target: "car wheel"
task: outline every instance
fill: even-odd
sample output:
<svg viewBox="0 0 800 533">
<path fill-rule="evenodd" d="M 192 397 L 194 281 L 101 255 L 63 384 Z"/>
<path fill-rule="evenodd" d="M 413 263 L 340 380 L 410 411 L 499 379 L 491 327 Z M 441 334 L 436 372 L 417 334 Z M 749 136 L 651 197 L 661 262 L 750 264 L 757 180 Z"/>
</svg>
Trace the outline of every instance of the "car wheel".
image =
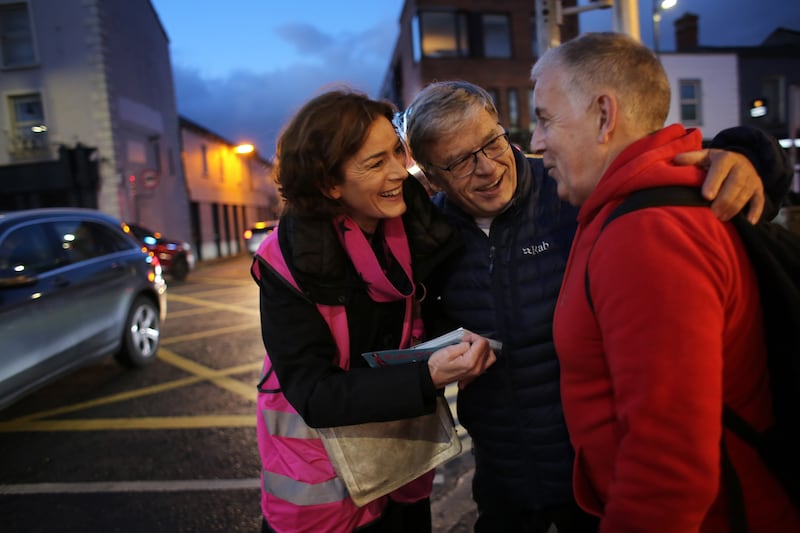
<svg viewBox="0 0 800 533">
<path fill-rule="evenodd" d="M 123 332 L 122 347 L 116 355 L 117 361 L 126 367 L 142 367 L 155 360 L 160 338 L 160 321 L 158 308 L 151 300 L 143 296 L 139 296 L 135 300 L 127 316 Z"/>
<path fill-rule="evenodd" d="M 185 256 L 182 255 L 175 258 L 170 270 L 170 274 L 172 278 L 179 281 L 183 281 L 187 277 L 189 270 L 188 264 Z"/>
</svg>

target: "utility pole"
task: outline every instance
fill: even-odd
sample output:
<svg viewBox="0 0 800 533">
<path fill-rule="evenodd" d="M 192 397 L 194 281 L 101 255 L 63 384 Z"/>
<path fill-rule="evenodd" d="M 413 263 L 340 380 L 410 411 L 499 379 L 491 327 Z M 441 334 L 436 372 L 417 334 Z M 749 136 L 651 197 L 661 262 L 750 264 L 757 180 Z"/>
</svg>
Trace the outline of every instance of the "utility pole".
<svg viewBox="0 0 800 533">
<path fill-rule="evenodd" d="M 540 57 L 547 49 L 555 47 L 561 44 L 560 30 L 559 26 L 562 21 L 562 17 L 560 13 L 561 7 L 561 0 L 535 0 L 535 15 L 537 34 L 537 52 Z"/>
<path fill-rule="evenodd" d="M 560 30 L 559 26 L 563 21 L 563 16 L 576 14 L 591 10 L 612 8 L 613 24 L 613 31 L 627 34 L 640 42 L 639 17 L 637 0 L 590 0 L 588 5 L 563 8 L 561 0 L 535 0 L 535 6 L 538 54 L 540 56 L 548 49 L 561 44 Z"/>
<path fill-rule="evenodd" d="M 620 33 L 624 33 L 641 42 L 639 19 L 639 10 L 637 0 L 613 0 L 613 7 L 612 11 L 613 17 L 613 31 Z"/>
</svg>

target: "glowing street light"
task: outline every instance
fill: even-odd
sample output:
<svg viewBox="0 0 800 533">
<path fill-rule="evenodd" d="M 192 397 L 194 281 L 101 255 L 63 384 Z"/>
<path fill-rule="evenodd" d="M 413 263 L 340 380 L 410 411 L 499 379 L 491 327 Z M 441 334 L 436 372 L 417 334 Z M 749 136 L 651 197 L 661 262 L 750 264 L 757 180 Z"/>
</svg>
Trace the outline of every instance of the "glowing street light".
<svg viewBox="0 0 800 533">
<path fill-rule="evenodd" d="M 253 153 L 255 150 L 255 146 L 249 143 L 244 143 L 238 145 L 234 147 L 234 152 L 238 154 L 248 154 Z"/>
<path fill-rule="evenodd" d="M 250 155 L 255 153 L 255 148 L 253 144 L 249 143 L 241 143 L 233 148 L 234 153 L 244 156 L 249 156 L 243 158 L 242 161 L 246 163 L 247 180 L 250 186 L 250 190 L 254 190 L 252 165 L 254 156 Z"/>
<path fill-rule="evenodd" d="M 661 12 L 675 6 L 678 0 L 653 0 L 653 11 L 652 15 L 654 44 L 654 51 L 657 56 L 659 53 L 659 29 L 661 18 Z"/>
</svg>

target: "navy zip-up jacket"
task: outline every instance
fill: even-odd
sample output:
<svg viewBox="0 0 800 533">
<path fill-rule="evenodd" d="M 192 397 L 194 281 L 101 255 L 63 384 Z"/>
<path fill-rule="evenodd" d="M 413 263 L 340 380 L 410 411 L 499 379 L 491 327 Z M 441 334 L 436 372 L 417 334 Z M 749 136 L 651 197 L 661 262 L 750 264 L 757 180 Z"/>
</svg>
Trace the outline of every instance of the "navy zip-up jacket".
<svg viewBox="0 0 800 533">
<path fill-rule="evenodd" d="M 561 408 L 558 363 L 552 339 L 552 317 L 576 225 L 577 209 L 557 198 L 555 181 L 547 177 L 540 158 L 527 158 L 515 149 L 518 187 L 509 208 L 493 220 L 488 238 L 472 218 L 441 194 L 433 199 L 463 234 L 467 246 L 441 273 L 433 287 L 426 314 L 429 323 L 438 319 L 441 329 L 459 326 L 501 341 L 504 345 L 496 363 L 481 377 L 458 393 L 458 419 L 472 437 L 476 464 L 474 489 L 477 502 L 496 499 L 528 508 L 534 508 L 572 501 L 571 473 L 573 456 Z"/>
</svg>

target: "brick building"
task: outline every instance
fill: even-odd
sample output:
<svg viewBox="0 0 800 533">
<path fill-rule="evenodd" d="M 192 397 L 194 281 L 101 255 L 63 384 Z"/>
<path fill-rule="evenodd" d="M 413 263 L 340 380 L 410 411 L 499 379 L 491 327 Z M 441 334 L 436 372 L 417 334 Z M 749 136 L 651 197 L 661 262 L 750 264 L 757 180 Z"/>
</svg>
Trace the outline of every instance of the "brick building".
<svg viewBox="0 0 800 533">
<path fill-rule="evenodd" d="M 507 127 L 513 141 L 524 147 L 528 146 L 534 123 L 531 108 L 532 87 L 529 77 L 530 68 L 538 55 L 536 9 L 534 0 L 405 0 L 400 17 L 400 31 L 388 70 L 381 88 L 380 97 L 390 99 L 403 109 L 423 87 L 435 80 L 463 79 L 486 88 L 494 97 L 503 125 Z M 578 34 L 577 15 L 564 16 L 561 28 L 561 39 L 566 40 Z M 564 7 L 575 6 L 577 0 L 563 0 Z"/>
</svg>

